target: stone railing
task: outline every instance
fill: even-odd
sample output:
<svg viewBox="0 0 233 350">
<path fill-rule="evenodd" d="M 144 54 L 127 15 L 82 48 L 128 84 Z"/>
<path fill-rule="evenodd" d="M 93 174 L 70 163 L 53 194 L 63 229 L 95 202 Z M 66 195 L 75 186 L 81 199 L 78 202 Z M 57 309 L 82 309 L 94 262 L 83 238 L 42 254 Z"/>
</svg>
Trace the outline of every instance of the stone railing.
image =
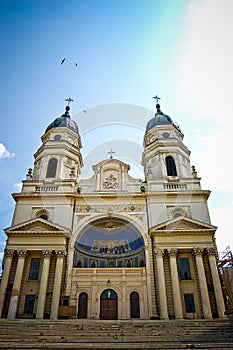
<svg viewBox="0 0 233 350">
<path fill-rule="evenodd" d="M 163 184 L 164 189 L 167 190 L 187 190 L 187 184 L 177 183 L 165 183 L 167 184 Z"/>
<path fill-rule="evenodd" d="M 49 185 L 51 186 L 36 186 L 35 189 L 36 192 L 51 192 L 58 191 L 58 186 L 53 186 Z"/>
</svg>

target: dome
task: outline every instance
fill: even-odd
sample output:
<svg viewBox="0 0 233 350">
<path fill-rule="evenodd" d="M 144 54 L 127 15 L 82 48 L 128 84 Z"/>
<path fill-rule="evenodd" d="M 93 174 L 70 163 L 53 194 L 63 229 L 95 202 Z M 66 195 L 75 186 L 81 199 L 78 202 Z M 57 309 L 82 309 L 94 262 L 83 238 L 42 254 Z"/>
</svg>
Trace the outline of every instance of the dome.
<svg viewBox="0 0 233 350">
<path fill-rule="evenodd" d="M 68 105 L 66 108 L 66 111 L 62 116 L 58 117 L 46 128 L 45 133 L 54 128 L 61 127 L 66 127 L 79 134 L 78 126 L 77 126 L 76 122 L 71 119 L 69 113 L 70 108 Z"/>
<path fill-rule="evenodd" d="M 162 113 L 160 109 L 160 105 L 158 104 L 156 105 L 157 111 L 157 112 L 153 118 L 147 123 L 146 129 L 146 133 L 158 125 L 173 125 L 176 129 L 180 131 L 180 129 L 178 125 L 172 121 L 172 120 L 169 116 Z"/>
</svg>

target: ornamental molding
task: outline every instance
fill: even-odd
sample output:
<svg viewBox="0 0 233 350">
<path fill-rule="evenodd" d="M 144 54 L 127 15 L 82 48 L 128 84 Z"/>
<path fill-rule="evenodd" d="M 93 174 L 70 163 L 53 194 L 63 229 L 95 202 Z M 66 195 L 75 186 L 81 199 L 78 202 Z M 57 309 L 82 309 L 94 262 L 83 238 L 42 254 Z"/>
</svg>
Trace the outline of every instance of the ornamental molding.
<svg viewBox="0 0 233 350">
<path fill-rule="evenodd" d="M 130 204 L 126 205 L 110 205 L 112 206 L 106 205 L 83 205 L 77 206 L 75 211 L 78 215 L 79 213 L 81 214 L 86 213 L 84 214 L 99 213 L 107 213 L 112 212 L 110 213 L 124 212 L 135 213 L 135 212 L 139 213 L 144 212 L 145 208 L 145 205 L 135 205 Z"/>
</svg>

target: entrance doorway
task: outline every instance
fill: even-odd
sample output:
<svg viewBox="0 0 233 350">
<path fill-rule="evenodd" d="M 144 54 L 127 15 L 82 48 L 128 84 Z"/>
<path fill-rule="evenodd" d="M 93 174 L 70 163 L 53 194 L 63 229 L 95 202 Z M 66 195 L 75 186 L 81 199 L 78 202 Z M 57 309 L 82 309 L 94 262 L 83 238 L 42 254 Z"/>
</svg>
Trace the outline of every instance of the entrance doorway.
<svg viewBox="0 0 233 350">
<path fill-rule="evenodd" d="M 84 293 L 80 293 L 79 297 L 78 306 L 78 318 L 87 318 L 87 311 L 88 301 L 88 297 L 87 293 L 83 292 Z"/>
<path fill-rule="evenodd" d="M 100 298 L 100 319 L 105 320 L 116 320 L 118 317 L 118 300 L 117 293 L 112 289 L 107 289 L 103 291 Z"/>
</svg>

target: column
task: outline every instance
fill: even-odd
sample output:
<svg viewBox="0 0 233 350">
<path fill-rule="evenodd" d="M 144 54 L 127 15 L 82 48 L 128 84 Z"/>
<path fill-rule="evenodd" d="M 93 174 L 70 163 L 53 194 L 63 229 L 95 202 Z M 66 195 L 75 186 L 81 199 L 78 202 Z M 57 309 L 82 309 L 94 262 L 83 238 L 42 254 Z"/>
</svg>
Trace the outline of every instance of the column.
<svg viewBox="0 0 233 350">
<path fill-rule="evenodd" d="M 12 319 L 14 319 L 16 316 L 17 309 L 21 283 L 22 279 L 23 272 L 25 261 L 26 255 L 27 257 L 27 252 L 24 250 L 19 250 L 21 251 L 17 251 L 18 257 L 18 261 L 15 276 L 12 292 L 11 296 L 9 309 L 7 318 Z"/>
<path fill-rule="evenodd" d="M 170 249 L 169 251 L 168 249 L 170 261 L 171 276 L 172 282 L 173 295 L 175 314 L 175 318 L 177 319 L 181 319 L 183 318 L 183 314 L 181 300 L 180 286 L 179 279 L 178 275 L 177 262 L 176 258 L 178 251 L 177 249 Z"/>
<path fill-rule="evenodd" d="M 57 257 L 55 273 L 54 283 L 52 301 L 50 318 L 53 319 L 57 319 L 58 317 L 59 304 L 61 288 L 62 273 L 63 267 L 63 262 L 65 254 L 66 254 L 64 250 L 56 250 L 55 253 Z"/>
<path fill-rule="evenodd" d="M 98 167 L 97 174 L 97 181 L 96 179 L 97 186 L 96 190 L 99 191 L 101 190 L 101 183 L 100 174 L 100 170 Z"/>
<path fill-rule="evenodd" d="M 167 301 L 166 294 L 165 280 L 164 271 L 164 267 L 163 260 L 164 250 L 160 249 L 156 249 L 158 250 L 155 250 L 156 260 L 157 266 L 158 286 L 159 295 L 160 313 L 160 319 L 168 319 Z"/>
<path fill-rule="evenodd" d="M 149 247 L 145 247 L 146 266 L 146 287 L 147 291 L 148 309 L 148 315 L 149 317 L 153 316 L 152 303 L 152 289 L 153 287 L 155 299 L 155 311 L 154 309 L 155 315 L 157 315 L 156 298 L 154 284 L 152 287 L 151 281 L 151 273 L 153 277 L 154 280 L 153 263 L 152 261 L 152 265 L 151 267 L 150 258 L 150 254 Z M 150 271 L 150 273 L 147 272 Z"/>
<path fill-rule="evenodd" d="M 42 254 L 44 258 L 43 262 L 43 266 L 41 275 L 40 284 L 38 301 L 37 306 L 36 318 L 43 318 L 44 316 L 44 312 L 46 297 L 47 287 L 49 272 L 50 263 L 52 252 L 51 250 L 44 250 L 43 249 Z"/>
<path fill-rule="evenodd" d="M 216 252 L 215 248 L 207 248 L 207 253 L 209 257 L 210 268 L 213 282 L 215 297 L 217 306 L 218 314 L 219 318 L 225 318 L 226 316 L 224 312 L 225 312 L 225 306 L 223 298 L 221 285 L 218 272 L 216 261 Z"/>
<path fill-rule="evenodd" d="M 204 268 L 203 261 L 202 257 L 203 249 L 198 248 L 194 248 L 193 251 L 194 257 L 195 255 L 197 269 L 201 296 L 203 312 L 204 316 L 205 319 L 209 319 L 212 318 L 212 314 L 210 304 L 208 291 Z"/>
<path fill-rule="evenodd" d="M 127 319 L 127 308 L 126 291 L 126 284 L 125 269 L 122 269 L 122 283 L 121 281 L 122 285 L 122 317 L 123 319 Z"/>
<path fill-rule="evenodd" d="M 9 279 L 10 271 L 13 257 L 14 251 L 15 250 L 6 250 L 4 254 L 4 268 L 2 277 L 0 285 L 0 317 L 1 319 L 4 303 L 5 299 L 5 295 Z"/>
</svg>

